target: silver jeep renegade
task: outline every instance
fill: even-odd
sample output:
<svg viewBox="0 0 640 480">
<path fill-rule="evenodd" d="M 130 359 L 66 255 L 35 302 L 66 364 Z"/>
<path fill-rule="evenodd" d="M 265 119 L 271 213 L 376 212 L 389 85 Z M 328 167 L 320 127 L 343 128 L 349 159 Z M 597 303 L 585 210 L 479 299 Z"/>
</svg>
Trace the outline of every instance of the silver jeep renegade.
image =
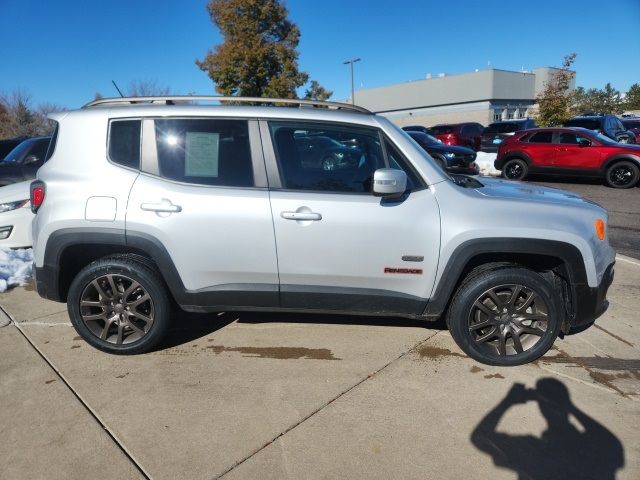
<svg viewBox="0 0 640 480">
<path fill-rule="evenodd" d="M 561 333 L 593 321 L 607 309 L 606 292 L 613 278 L 614 253 L 606 237 L 607 212 L 598 205 L 566 192 L 523 183 L 446 174 L 409 136 L 385 118 L 351 105 L 290 100 L 201 97 L 149 97 L 96 100 L 79 110 L 50 115 L 58 124 L 44 165 L 31 187 L 36 284 L 40 296 L 65 303 L 78 334 L 97 349 L 120 354 L 142 353 L 156 346 L 168 329 L 173 304 L 193 313 L 241 310 L 327 312 L 419 318 L 426 320 L 445 318 L 454 340 L 469 356 L 491 365 L 518 365 L 542 356 Z"/>
</svg>

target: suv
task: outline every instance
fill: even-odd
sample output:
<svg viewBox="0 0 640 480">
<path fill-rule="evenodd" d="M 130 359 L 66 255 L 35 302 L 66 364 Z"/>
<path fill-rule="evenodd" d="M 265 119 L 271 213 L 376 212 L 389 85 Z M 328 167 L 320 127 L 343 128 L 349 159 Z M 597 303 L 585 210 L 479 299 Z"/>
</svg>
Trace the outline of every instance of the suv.
<svg viewBox="0 0 640 480">
<path fill-rule="evenodd" d="M 27 180 L 31 180 L 35 178 L 37 169 L 42 166 L 45 161 L 45 156 L 51 137 L 37 137 L 25 140 L 20 143 L 12 150 L 7 155 L 0 163 L 0 186 L 3 186 Z"/>
<path fill-rule="evenodd" d="M 629 188 L 635 186 L 640 178 L 640 146 L 620 144 L 601 134 L 582 128 L 545 128 L 519 132 L 501 143 L 494 165 L 495 169 L 501 170 L 504 177 L 511 180 L 524 180 L 529 173 L 578 175 L 583 175 L 604 178 L 608 185 L 615 188 Z"/>
<path fill-rule="evenodd" d="M 477 155 L 475 151 L 465 147 L 445 145 L 433 136 L 417 131 L 407 131 L 408 135 L 414 140 L 446 171 L 450 173 L 456 173 L 472 175 L 477 175 L 480 170 L 479 166 L 475 161 Z"/>
<path fill-rule="evenodd" d="M 520 120 L 512 120 L 496 122 L 492 123 L 483 130 L 481 141 L 481 150 L 484 152 L 497 152 L 499 146 L 505 139 L 519 131 L 537 127 L 533 119 L 522 119 Z"/>
<path fill-rule="evenodd" d="M 623 123 L 624 128 L 633 133 L 635 137 L 635 143 L 640 143 L 640 118 L 636 117 L 626 117 L 621 119 L 622 125 Z"/>
<path fill-rule="evenodd" d="M 635 143 L 635 136 L 633 132 L 627 130 L 619 118 L 614 115 L 584 115 L 573 117 L 564 123 L 564 127 L 578 127 L 588 129 L 602 134 L 619 143 Z"/>
<path fill-rule="evenodd" d="M 299 100 L 214 97 L 224 105 L 191 104 L 213 100 L 209 97 L 139 97 L 95 100 L 79 110 L 49 115 L 58 124 L 49 150 L 54 153 L 39 171 L 31 187 L 35 273 L 38 294 L 46 298 L 67 303 L 70 318 L 79 335 L 98 349 L 117 354 L 141 353 L 154 347 L 168 330 L 173 302 L 189 312 L 215 312 L 236 310 L 334 312 L 436 320 L 444 315 L 453 338 L 466 353 L 478 361 L 496 365 L 519 365 L 542 356 L 559 335 L 576 325 L 593 322 L 607 307 L 606 292 L 612 280 L 615 255 L 606 235 L 607 211 L 571 193 L 499 180 L 448 175 L 408 135 L 386 119 L 357 106 Z M 362 155 L 356 164 L 327 170 L 314 163 L 304 163 L 296 142 L 297 137 L 318 135 L 357 145 Z M 263 106 L 267 102 L 291 106 Z"/>
<path fill-rule="evenodd" d="M 428 133 L 438 139 L 447 145 L 456 145 L 470 148 L 476 151 L 480 149 L 481 142 L 481 138 L 484 128 L 481 124 L 473 122 L 468 123 L 448 124 L 440 124 L 430 127 Z"/>
</svg>

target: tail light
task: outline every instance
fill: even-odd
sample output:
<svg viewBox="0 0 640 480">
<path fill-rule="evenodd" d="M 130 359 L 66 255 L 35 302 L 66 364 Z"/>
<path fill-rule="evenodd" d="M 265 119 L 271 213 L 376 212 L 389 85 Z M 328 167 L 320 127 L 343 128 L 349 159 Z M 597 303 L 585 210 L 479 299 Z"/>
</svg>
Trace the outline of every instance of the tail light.
<svg viewBox="0 0 640 480">
<path fill-rule="evenodd" d="M 456 138 L 455 134 L 449 133 L 451 134 L 447 134 L 445 138 L 445 143 L 449 145 L 457 143 L 456 142 Z"/>
<path fill-rule="evenodd" d="M 31 210 L 35 214 L 44 201 L 45 195 L 45 186 L 44 182 L 40 181 L 33 181 L 30 186 L 30 194 Z"/>
</svg>

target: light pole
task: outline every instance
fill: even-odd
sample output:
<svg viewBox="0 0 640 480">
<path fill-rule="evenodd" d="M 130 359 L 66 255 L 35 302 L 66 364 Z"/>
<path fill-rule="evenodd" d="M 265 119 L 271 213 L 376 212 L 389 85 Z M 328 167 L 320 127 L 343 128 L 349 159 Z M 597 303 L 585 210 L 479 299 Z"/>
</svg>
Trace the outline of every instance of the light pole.
<svg viewBox="0 0 640 480">
<path fill-rule="evenodd" d="M 351 82 L 351 94 L 352 104 L 356 105 L 355 104 L 354 91 L 354 79 L 353 68 L 353 64 L 361 60 L 360 58 L 352 58 L 352 59 L 344 61 L 343 64 L 349 64 L 350 66 Z"/>
</svg>

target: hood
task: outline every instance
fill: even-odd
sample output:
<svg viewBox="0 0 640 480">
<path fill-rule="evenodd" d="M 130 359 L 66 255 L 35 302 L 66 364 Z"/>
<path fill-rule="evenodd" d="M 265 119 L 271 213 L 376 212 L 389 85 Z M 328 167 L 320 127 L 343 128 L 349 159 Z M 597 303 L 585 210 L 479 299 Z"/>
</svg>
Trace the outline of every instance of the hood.
<svg viewBox="0 0 640 480">
<path fill-rule="evenodd" d="M 529 201 L 544 203 L 549 203 L 579 206 L 587 207 L 591 208 L 595 205 L 601 208 L 601 206 L 596 203 L 586 199 L 577 194 L 559 189 L 535 185 L 530 183 L 505 180 L 488 177 L 482 177 L 478 180 L 485 186 L 476 190 L 480 194 L 487 197 Z"/>
<path fill-rule="evenodd" d="M 33 180 L 25 181 L 4 186 L 0 187 L 0 203 L 18 201 L 28 199 L 30 198 L 30 185 Z"/>
</svg>

